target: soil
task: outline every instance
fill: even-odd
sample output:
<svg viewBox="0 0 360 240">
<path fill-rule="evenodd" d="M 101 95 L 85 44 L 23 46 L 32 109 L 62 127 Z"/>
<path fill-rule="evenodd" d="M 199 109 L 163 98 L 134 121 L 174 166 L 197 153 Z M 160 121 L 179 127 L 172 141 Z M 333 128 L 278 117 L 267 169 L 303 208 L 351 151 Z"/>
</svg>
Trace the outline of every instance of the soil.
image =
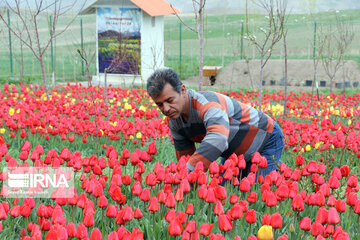
<svg viewBox="0 0 360 240">
<path fill-rule="evenodd" d="M 251 60 L 247 64 L 245 60 L 238 60 L 231 63 L 218 71 L 216 78 L 215 84 L 211 86 L 208 79 L 204 77 L 204 87 L 209 90 L 214 89 L 235 89 L 239 88 L 254 89 L 259 89 L 260 69 L 260 60 Z M 314 77 L 314 66 L 312 60 L 288 60 L 288 91 L 311 91 L 311 84 L 307 86 Z M 284 88 L 284 82 L 283 78 L 284 74 L 284 60 L 269 60 L 264 67 L 263 76 L 263 89 L 274 90 L 279 90 Z M 345 62 L 344 68 L 344 72 L 346 84 L 347 87 L 352 87 L 360 82 L 360 73 L 357 62 L 350 60 Z M 318 64 L 317 77 L 320 89 L 329 89 L 330 85 L 330 80 L 320 61 Z M 337 71 L 333 81 L 333 89 L 342 89 L 343 79 L 343 71 L 341 66 Z M 198 76 L 191 77 L 183 81 L 185 85 L 193 87 L 198 87 Z"/>
</svg>

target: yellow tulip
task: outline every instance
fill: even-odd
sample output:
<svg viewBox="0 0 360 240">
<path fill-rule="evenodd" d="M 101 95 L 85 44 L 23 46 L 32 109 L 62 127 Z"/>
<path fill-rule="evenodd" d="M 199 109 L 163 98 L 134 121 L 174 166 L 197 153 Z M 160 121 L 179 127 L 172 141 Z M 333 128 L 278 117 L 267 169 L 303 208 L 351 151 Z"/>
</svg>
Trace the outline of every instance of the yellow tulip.
<svg viewBox="0 0 360 240">
<path fill-rule="evenodd" d="M 259 240 L 272 240 L 273 238 L 273 236 L 272 227 L 268 225 L 263 225 L 258 231 L 257 236 Z"/>
<path fill-rule="evenodd" d="M 9 110 L 9 115 L 12 115 L 10 116 L 14 115 L 15 110 L 14 109 L 10 107 Z"/>
<path fill-rule="evenodd" d="M 0 128 L 0 134 L 5 134 L 6 130 L 5 128 Z"/>
<path fill-rule="evenodd" d="M 142 133 L 140 132 L 139 131 L 136 135 L 137 140 L 138 139 L 141 139 L 142 137 Z"/>
</svg>

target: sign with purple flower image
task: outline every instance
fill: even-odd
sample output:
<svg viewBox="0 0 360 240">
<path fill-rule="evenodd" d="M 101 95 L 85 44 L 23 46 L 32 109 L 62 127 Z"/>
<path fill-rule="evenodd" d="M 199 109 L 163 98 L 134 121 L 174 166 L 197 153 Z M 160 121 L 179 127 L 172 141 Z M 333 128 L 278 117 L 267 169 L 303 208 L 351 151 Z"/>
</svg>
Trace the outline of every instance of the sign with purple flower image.
<svg viewBox="0 0 360 240">
<path fill-rule="evenodd" d="M 105 7 L 99 7 L 97 10 L 98 48 L 98 64 L 99 73 L 104 73 L 107 68 L 107 73 L 116 74 L 121 74 L 140 75 L 141 71 L 141 10 L 138 8 L 127 8 Z"/>
</svg>

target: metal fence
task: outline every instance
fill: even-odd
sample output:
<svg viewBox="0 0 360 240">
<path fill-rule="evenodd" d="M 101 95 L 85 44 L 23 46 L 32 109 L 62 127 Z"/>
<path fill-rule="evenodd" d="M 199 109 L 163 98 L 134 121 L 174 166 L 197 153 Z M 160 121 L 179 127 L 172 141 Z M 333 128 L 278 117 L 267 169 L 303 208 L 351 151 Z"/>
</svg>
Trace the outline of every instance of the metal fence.
<svg viewBox="0 0 360 240">
<path fill-rule="evenodd" d="M 244 22 L 244 18 L 238 17 L 235 20 L 233 16 L 221 16 L 217 18 L 213 17 L 214 19 L 204 22 L 204 65 L 225 66 L 235 60 L 246 59 L 260 59 L 260 54 L 256 47 L 246 39 L 246 25 Z M 199 59 L 200 54 L 199 45 L 199 41 L 196 34 L 187 27 L 179 20 L 171 19 L 172 23 L 165 27 L 165 63 L 180 72 L 183 79 L 192 76 L 198 75 Z M 286 23 L 287 35 L 287 54 L 289 59 L 313 59 L 313 56 L 319 57 L 317 51 L 314 52 L 314 41 L 319 36 L 321 28 L 325 29 L 331 24 L 336 32 L 336 23 L 333 19 L 329 20 L 313 21 L 306 18 L 301 14 L 299 18 L 293 17 Z M 354 60 L 360 63 L 360 44 L 359 40 L 360 20 L 349 20 L 345 22 L 352 28 L 355 35 L 354 39 L 345 54 L 345 59 L 349 59 Z M 248 23 L 249 31 L 259 38 L 260 42 L 263 35 L 261 32 L 261 27 L 268 23 L 262 19 L 250 19 Z M 278 42 L 272 51 L 272 59 L 284 59 L 284 54 L 283 41 Z M 185 24 L 194 24 L 194 22 L 189 21 Z"/>
<path fill-rule="evenodd" d="M 79 49 L 85 50 L 89 55 L 94 56 L 96 49 L 96 15 L 79 16 L 67 30 L 53 41 L 52 46 L 48 48 L 44 55 L 46 76 L 50 80 L 54 74 L 57 81 L 77 81 L 85 78 L 85 67 L 77 51 Z M 244 59 L 256 59 L 260 57 L 256 47 L 246 40 L 246 26 L 244 22 L 244 18 L 239 15 L 206 15 L 204 23 L 204 65 L 225 66 L 235 60 Z M 196 34 L 190 30 L 175 16 L 165 16 L 164 38 L 165 42 L 164 51 L 165 65 L 173 68 L 179 72 L 182 79 L 197 75 L 199 66 L 199 42 Z M 28 81 L 35 81 L 41 78 L 41 71 L 39 62 L 28 48 L 9 32 L 4 23 L 0 23 L 0 43 L 3 47 L 0 51 L 0 79 L 19 78 L 23 75 Z M 289 59 L 312 59 L 314 42 L 315 22 L 301 15 L 293 15 L 286 25 L 288 30 L 287 37 L 287 53 Z M 360 22 L 359 17 L 347 22 L 353 27 L 355 37 L 344 57 L 360 62 L 360 44 L 359 40 Z M 253 34 L 261 38 L 261 26 L 267 23 L 265 18 L 261 16 L 250 20 L 248 25 Z M 49 23 L 52 17 L 44 14 L 39 29 L 41 39 L 46 40 L 50 34 Z M 284 58 L 283 43 L 278 43 L 273 50 L 271 58 L 280 59 Z M 329 13 L 329 19 L 324 19 L 316 23 L 317 27 L 336 24 Z M 90 66 L 90 75 L 96 74 L 96 59 L 92 57 L 93 61 Z M 194 17 L 188 15 L 184 21 L 189 25 L 194 26 Z M 18 22 L 12 22 L 9 14 L 9 24 L 14 25 Z M 63 27 L 60 22 L 59 28 Z"/>
</svg>

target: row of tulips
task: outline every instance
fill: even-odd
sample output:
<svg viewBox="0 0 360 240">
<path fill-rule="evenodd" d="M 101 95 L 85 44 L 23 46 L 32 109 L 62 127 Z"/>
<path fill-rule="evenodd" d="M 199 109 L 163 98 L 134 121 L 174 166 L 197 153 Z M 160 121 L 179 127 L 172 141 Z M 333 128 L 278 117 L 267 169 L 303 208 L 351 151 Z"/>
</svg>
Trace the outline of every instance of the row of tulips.
<svg viewBox="0 0 360 240">
<path fill-rule="evenodd" d="M 21 85 L 19 89 L 15 86 L 5 86 L 0 95 L 0 136 L 0 155 L 3 165 L 10 171 L 17 167 L 71 167 L 75 173 L 75 187 L 68 190 L 74 198 L 34 199 L 30 196 L 24 199 L 8 199 L 5 185 L 1 190 L 2 202 L 0 206 L 1 236 L 28 239 L 65 239 L 69 238 L 88 239 L 118 239 L 167 238 L 179 236 L 185 239 L 198 239 L 204 237 L 211 239 L 307 239 L 353 239 L 359 231 L 360 202 L 357 197 L 358 185 L 357 160 L 360 156 L 359 111 L 359 96 L 334 95 L 320 96 L 321 101 L 316 102 L 313 95 L 291 93 L 287 100 L 289 109 L 287 116 L 282 116 L 282 110 L 278 102 L 284 98 L 282 93 L 264 95 L 264 104 L 268 113 L 277 119 L 283 129 L 286 143 L 285 158 L 279 172 L 274 172 L 265 178 L 257 177 L 262 168 L 266 167 L 266 161 L 259 155 L 254 156 L 252 172 L 247 178 L 236 179 L 245 163 L 242 157 L 233 156 L 222 166 L 214 162 L 205 174 L 199 164 L 191 174 L 185 170 L 186 157 L 175 163 L 159 154 L 167 143 L 165 138 L 169 133 L 166 123 L 143 89 L 128 89 L 110 88 L 108 92 L 109 103 L 105 105 L 103 88 L 85 88 L 78 84 L 54 89 L 48 100 L 41 87 Z M 258 92 L 224 93 L 250 104 Z M 99 156 L 87 154 L 86 149 L 94 147 L 97 141 L 98 137 L 103 144 Z M 95 102 L 88 93 L 91 89 L 95 94 Z M 1 181 L 8 177 L 2 172 Z"/>
<path fill-rule="evenodd" d="M 144 145 L 151 139 L 163 138 L 169 135 L 169 130 L 155 105 L 143 89 L 131 89 L 109 88 L 108 93 L 108 105 L 104 99 L 104 89 L 96 87 L 83 87 L 79 85 L 70 85 L 53 90 L 48 100 L 42 87 L 35 87 L 31 85 L 21 85 L 20 90 L 14 85 L 5 85 L 0 95 L 0 131 L 13 138 L 20 136 L 19 142 L 30 134 L 38 134 L 48 140 L 52 137 L 58 136 L 62 140 L 72 143 L 79 136 L 85 144 L 89 136 L 101 136 L 108 139 L 125 144 L 129 141 L 135 144 L 139 143 Z M 264 111 L 277 118 L 276 120 L 281 124 L 288 146 L 294 151 L 309 151 L 310 147 L 321 151 L 332 149 L 359 152 L 360 144 L 358 133 L 360 126 L 359 115 L 360 117 L 359 94 L 348 97 L 344 94 L 321 96 L 319 101 L 315 101 L 311 94 L 299 94 L 291 93 L 287 98 L 287 105 L 288 109 L 286 117 L 282 116 L 283 110 L 280 101 L 284 99 L 284 95 L 280 91 L 276 94 L 264 94 Z M 222 92 L 256 107 L 254 99 L 259 93 L 252 91 L 244 94 L 235 92 Z M 93 91 L 96 99 L 92 101 L 89 91 Z"/>
<path fill-rule="evenodd" d="M 10 171 L 18 166 L 28 168 L 50 166 L 56 167 L 63 166 L 72 167 L 75 172 L 81 173 L 78 184 L 68 190 L 74 197 L 68 198 L 34 199 L 30 197 L 24 199 L 20 205 L 17 198 L 10 200 L 7 196 L 8 188 L 3 186 L 0 193 L 5 199 L 0 206 L 0 217 L 3 227 L 7 228 L 24 239 L 65 239 L 73 237 L 80 239 L 124 239 L 129 238 L 138 239 L 155 237 L 180 236 L 184 239 L 198 239 L 202 236 L 212 239 L 222 239 L 226 236 L 232 239 L 270 239 L 275 235 L 276 239 L 299 239 L 308 235 L 317 238 L 350 239 L 350 234 L 357 234 L 359 222 L 351 219 L 360 218 L 360 201 L 357 195 L 359 188 L 357 175 L 350 173 L 349 167 L 345 165 L 339 168 L 327 169 L 325 165 L 312 160 L 308 161 L 299 155 L 295 160 L 297 167 L 292 169 L 282 163 L 279 173 L 275 171 L 264 178 L 256 175 L 267 165 L 266 159 L 256 153 L 252 159 L 252 172 L 246 177 L 240 180 L 236 177 L 245 166 L 244 156 L 231 156 L 223 165 L 213 162 L 210 167 L 208 173 L 204 173 L 201 164 L 197 165 L 195 171 L 189 173 L 186 169 L 186 157 L 177 162 L 164 167 L 159 160 L 153 163 L 157 153 L 156 146 L 152 141 L 145 152 L 137 149 L 132 153 L 125 148 L 120 153 L 111 146 L 104 146 L 107 155 L 98 159 L 94 155 L 89 158 L 81 156 L 79 152 L 72 153 L 65 148 L 59 154 L 51 149 L 45 157 L 38 144 L 33 151 L 29 142 L 25 142 L 21 148 L 21 152 L 26 151 L 36 152 L 36 159 L 24 159 L 21 164 L 9 165 L 15 159 L 7 153 L 3 157 Z M 20 216 L 25 224 L 23 228 L 14 224 Z M 6 180 L 7 174 L 2 172 L 1 180 Z M 330 171 L 330 178 L 325 180 L 325 174 Z M 7 146 L 2 137 L 1 146 Z"/>
</svg>

